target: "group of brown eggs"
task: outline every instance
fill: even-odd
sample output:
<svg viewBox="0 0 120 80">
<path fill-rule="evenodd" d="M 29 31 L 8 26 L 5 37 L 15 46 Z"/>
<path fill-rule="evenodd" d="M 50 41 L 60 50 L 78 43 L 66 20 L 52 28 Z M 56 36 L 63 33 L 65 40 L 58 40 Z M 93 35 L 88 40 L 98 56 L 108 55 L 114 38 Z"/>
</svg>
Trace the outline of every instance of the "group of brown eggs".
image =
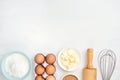
<svg viewBox="0 0 120 80">
<path fill-rule="evenodd" d="M 54 75 L 54 74 L 56 70 L 56 66 L 55 68 L 54 64 L 56 60 L 56 59 L 55 55 L 51 53 L 46 56 L 46 57 L 41 53 L 37 54 L 35 57 L 35 61 L 37 64 L 35 68 L 35 72 L 37 75 L 35 79 L 36 80 L 56 80 L 55 76 Z M 45 77 L 44 79 L 43 75 L 46 71 L 47 75 L 46 79 Z M 45 61 L 47 64 L 47 66 L 43 65 L 44 63 Z"/>
</svg>

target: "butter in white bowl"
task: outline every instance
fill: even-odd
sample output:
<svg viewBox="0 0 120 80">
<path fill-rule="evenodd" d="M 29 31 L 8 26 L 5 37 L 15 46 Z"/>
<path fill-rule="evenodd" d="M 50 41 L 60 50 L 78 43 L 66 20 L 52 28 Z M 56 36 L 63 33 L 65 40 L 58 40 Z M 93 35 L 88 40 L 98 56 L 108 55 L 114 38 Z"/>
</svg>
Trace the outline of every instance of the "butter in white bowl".
<svg viewBox="0 0 120 80">
<path fill-rule="evenodd" d="M 78 65 L 79 67 L 80 61 L 80 54 L 78 50 L 73 48 L 68 48 L 64 49 L 59 53 L 58 58 L 58 62 L 61 68 L 67 71 L 72 71 L 76 69 L 77 69 Z"/>
</svg>

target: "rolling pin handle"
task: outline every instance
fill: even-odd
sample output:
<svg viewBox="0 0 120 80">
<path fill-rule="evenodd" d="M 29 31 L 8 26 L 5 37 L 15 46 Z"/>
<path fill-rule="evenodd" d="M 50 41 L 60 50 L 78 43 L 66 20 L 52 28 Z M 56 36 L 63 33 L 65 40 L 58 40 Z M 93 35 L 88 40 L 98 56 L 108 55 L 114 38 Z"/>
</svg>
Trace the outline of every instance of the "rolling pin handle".
<svg viewBox="0 0 120 80">
<path fill-rule="evenodd" d="M 88 62 L 87 68 L 93 68 L 92 59 L 93 61 L 93 50 L 94 49 L 90 48 L 87 50 Z"/>
</svg>

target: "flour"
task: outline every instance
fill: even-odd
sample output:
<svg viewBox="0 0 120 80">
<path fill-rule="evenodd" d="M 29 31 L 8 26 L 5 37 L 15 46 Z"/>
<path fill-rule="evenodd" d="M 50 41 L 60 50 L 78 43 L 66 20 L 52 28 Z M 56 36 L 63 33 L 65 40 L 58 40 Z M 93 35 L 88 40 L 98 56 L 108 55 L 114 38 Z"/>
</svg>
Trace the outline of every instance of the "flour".
<svg viewBox="0 0 120 80">
<path fill-rule="evenodd" d="M 20 54 L 15 53 L 7 57 L 5 64 L 5 68 L 8 74 L 11 76 L 15 77 L 20 78 L 24 77 L 27 73 L 29 69 L 29 63 L 28 59 L 24 56 Z"/>
</svg>

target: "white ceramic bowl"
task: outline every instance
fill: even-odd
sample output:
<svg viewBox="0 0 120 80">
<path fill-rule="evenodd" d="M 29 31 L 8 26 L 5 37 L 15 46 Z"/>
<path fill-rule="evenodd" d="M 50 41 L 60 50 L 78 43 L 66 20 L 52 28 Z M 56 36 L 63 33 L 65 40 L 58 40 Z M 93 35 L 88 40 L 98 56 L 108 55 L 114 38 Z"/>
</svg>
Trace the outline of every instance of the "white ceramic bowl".
<svg viewBox="0 0 120 80">
<path fill-rule="evenodd" d="M 62 50 L 58 55 L 58 63 L 61 68 L 66 71 L 73 71 L 79 68 L 80 64 L 80 53 L 77 49 L 73 48 L 66 48 Z M 76 66 L 72 67 L 74 68 L 68 69 L 66 67 L 66 65 L 65 67 L 61 61 L 61 55 L 65 49 L 66 51 L 67 49 L 71 49 L 75 51 L 76 52 L 76 56 L 77 54 L 79 58 L 78 60 L 79 60 L 78 64 L 76 64 Z"/>
<path fill-rule="evenodd" d="M 64 74 L 66 75 L 62 76 L 62 80 L 65 76 L 71 75 L 74 76 L 79 80 L 81 79 L 76 75 L 72 73 L 67 73 L 69 74 Z"/>
</svg>

